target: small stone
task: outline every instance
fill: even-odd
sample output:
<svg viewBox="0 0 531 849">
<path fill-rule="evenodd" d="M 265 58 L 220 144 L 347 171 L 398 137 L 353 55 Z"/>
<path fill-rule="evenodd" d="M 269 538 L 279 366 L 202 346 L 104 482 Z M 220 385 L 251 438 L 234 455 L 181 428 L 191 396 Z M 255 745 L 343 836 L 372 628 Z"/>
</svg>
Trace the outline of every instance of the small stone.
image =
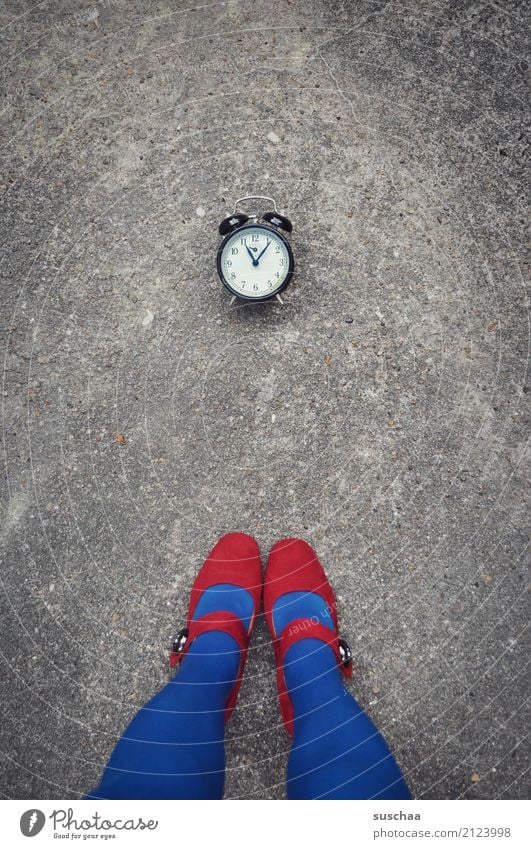
<svg viewBox="0 0 531 849">
<path fill-rule="evenodd" d="M 148 309 L 144 318 L 141 324 L 145 327 L 149 326 L 153 321 L 154 317 L 154 314 Z"/>
<path fill-rule="evenodd" d="M 198 217 L 202 218 L 205 217 L 206 213 L 204 208 L 200 206 L 198 206 L 195 211 Z"/>
<path fill-rule="evenodd" d="M 345 317 L 345 323 L 350 324 L 354 323 L 353 322 L 353 318 L 352 316 L 349 316 Z"/>
<path fill-rule="evenodd" d="M 475 771 L 471 774 L 471 775 L 470 779 L 472 783 L 476 783 L 480 781 L 481 779 L 479 774 Z"/>
<path fill-rule="evenodd" d="M 280 143 L 281 139 L 280 138 L 277 134 L 272 131 L 267 135 L 267 139 L 274 144 L 276 144 Z"/>
</svg>

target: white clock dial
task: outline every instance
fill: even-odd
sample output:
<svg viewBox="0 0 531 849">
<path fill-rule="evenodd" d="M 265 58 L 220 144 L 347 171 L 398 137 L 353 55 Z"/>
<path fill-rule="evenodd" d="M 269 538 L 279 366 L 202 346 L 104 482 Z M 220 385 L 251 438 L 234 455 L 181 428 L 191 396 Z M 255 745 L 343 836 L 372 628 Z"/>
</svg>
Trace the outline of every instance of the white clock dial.
<svg viewBox="0 0 531 849">
<path fill-rule="evenodd" d="M 219 261 L 219 269 L 226 284 L 236 295 L 247 298 L 265 298 L 274 295 L 283 285 L 291 269 L 291 260 L 288 247 L 283 239 L 273 230 L 258 224 L 243 227 L 231 234 L 223 245 Z"/>
</svg>

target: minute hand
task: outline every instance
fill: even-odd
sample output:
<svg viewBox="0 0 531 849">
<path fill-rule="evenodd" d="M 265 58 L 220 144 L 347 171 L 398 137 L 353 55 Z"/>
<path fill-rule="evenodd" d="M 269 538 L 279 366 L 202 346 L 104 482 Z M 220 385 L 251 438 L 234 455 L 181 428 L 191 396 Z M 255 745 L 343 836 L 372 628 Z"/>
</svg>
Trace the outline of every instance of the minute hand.
<svg viewBox="0 0 531 849">
<path fill-rule="evenodd" d="M 266 245 L 259 255 L 256 258 L 256 263 L 257 265 L 260 259 L 263 255 L 271 243 L 271 240 L 267 240 L 267 244 Z"/>
</svg>

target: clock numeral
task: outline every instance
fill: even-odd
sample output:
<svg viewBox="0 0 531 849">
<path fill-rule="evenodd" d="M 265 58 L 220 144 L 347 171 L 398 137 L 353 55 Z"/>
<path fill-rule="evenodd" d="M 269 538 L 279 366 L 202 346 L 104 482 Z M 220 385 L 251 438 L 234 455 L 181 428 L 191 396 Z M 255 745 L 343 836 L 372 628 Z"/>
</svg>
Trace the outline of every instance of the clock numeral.
<svg viewBox="0 0 531 849">
<path fill-rule="evenodd" d="M 254 292 L 255 291 L 258 291 L 258 287 L 259 288 L 257 284 L 255 283 L 253 287 Z"/>
<path fill-rule="evenodd" d="M 236 247 L 232 247 L 231 250 L 231 254 L 233 255 L 237 255 L 238 253 L 238 248 Z M 243 239 L 242 242 L 243 244 Z"/>
<path fill-rule="evenodd" d="M 230 275 L 230 277 L 233 281 L 234 280 L 236 279 L 236 275 L 233 271 Z"/>
<path fill-rule="evenodd" d="M 282 267 L 284 266 L 284 259 L 280 259 L 279 262 L 279 266 Z"/>
<path fill-rule="evenodd" d="M 279 279 L 281 275 L 280 276 L 280 272 L 276 272 L 276 275 L 275 275 L 277 279 Z"/>
<path fill-rule="evenodd" d="M 226 266 L 228 267 L 232 267 L 232 262 L 231 260 L 227 260 L 226 262 Z"/>
<path fill-rule="evenodd" d="M 276 245 L 275 248 L 275 253 L 280 253 L 281 251 L 280 245 Z"/>
<path fill-rule="evenodd" d="M 259 236 L 258 234 L 252 234 L 252 241 L 254 242 L 258 242 L 260 237 Z"/>
</svg>

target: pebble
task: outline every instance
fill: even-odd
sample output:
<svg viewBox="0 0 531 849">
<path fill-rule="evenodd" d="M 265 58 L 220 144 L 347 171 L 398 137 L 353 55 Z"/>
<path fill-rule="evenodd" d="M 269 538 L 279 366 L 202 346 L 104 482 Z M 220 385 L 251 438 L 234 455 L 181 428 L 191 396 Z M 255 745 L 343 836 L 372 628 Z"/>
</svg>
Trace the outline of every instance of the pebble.
<svg viewBox="0 0 531 849">
<path fill-rule="evenodd" d="M 142 322 L 142 326 L 146 327 L 150 325 L 153 321 L 154 317 L 154 315 L 148 308 L 146 315 L 143 320 Z"/>
<path fill-rule="evenodd" d="M 272 131 L 267 135 L 267 139 L 271 142 L 275 144 L 276 144 L 280 143 L 281 139 L 280 138 L 277 134 Z"/>
<path fill-rule="evenodd" d="M 354 323 L 353 322 L 353 318 L 352 316 L 349 316 L 345 317 L 345 323 L 350 324 Z"/>
<path fill-rule="evenodd" d="M 204 208 L 200 206 L 196 208 L 196 214 L 201 218 L 205 217 L 206 213 Z"/>
</svg>

